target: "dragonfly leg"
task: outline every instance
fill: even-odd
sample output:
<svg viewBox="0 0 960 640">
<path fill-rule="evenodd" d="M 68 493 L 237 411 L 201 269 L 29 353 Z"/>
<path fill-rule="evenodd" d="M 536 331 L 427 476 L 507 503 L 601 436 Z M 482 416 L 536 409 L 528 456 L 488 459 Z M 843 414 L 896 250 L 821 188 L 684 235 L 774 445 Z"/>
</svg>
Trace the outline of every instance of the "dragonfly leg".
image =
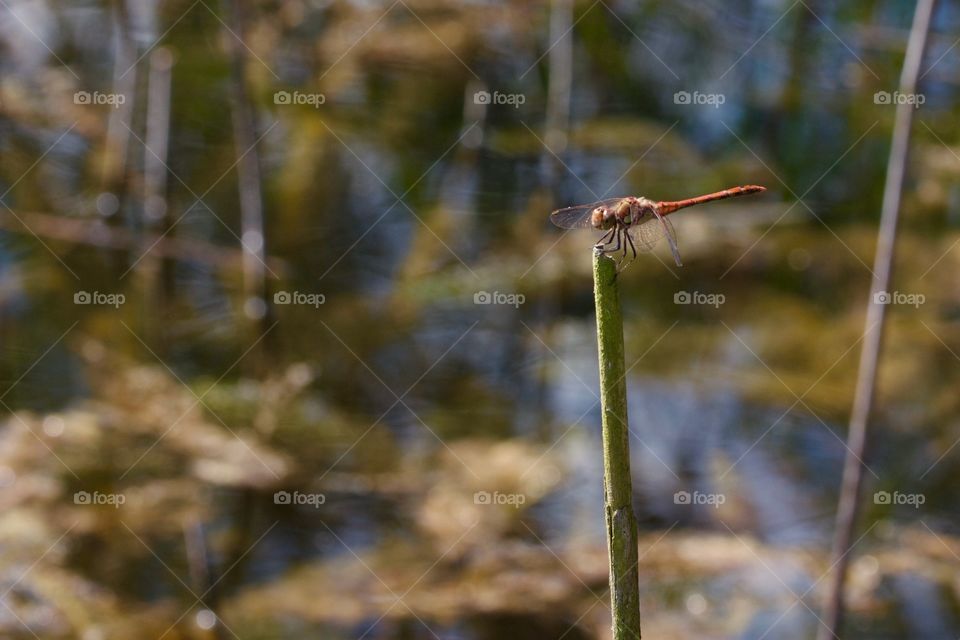
<svg viewBox="0 0 960 640">
<path fill-rule="evenodd" d="M 617 260 L 617 272 L 621 271 L 627 255 L 628 232 L 626 227 L 621 227 L 618 232 L 618 243 L 617 248 L 622 254 Z"/>
<path fill-rule="evenodd" d="M 621 243 L 621 230 L 619 226 L 614 228 L 616 241 L 616 246 L 608 253 L 615 254 L 620 251 Z"/>
<path fill-rule="evenodd" d="M 611 242 L 612 242 L 612 236 L 616 229 L 615 227 L 608 232 L 597 242 L 595 246 L 599 247 L 603 247 Z"/>
<path fill-rule="evenodd" d="M 633 242 L 632 238 L 629 233 L 626 236 L 627 240 L 632 251 L 633 259 L 634 260 L 636 260 L 638 254 L 635 246 Z"/>
<path fill-rule="evenodd" d="M 618 263 L 617 270 L 618 273 L 624 270 L 637 259 L 637 252 L 631 236 L 627 229 L 623 233 L 625 240 L 623 251 L 623 256 Z M 632 253 L 632 258 L 627 261 L 627 249 L 628 245 Z"/>
</svg>

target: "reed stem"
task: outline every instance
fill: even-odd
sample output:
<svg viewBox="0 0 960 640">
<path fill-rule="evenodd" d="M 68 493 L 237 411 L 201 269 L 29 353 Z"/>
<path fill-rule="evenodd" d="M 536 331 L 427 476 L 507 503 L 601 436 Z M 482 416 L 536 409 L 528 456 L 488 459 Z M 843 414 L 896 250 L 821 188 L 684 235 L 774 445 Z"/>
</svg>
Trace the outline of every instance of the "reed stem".
<svg viewBox="0 0 960 640">
<path fill-rule="evenodd" d="M 595 249 L 593 267 L 598 342 L 604 466 L 604 499 L 609 561 L 613 640 L 634 640 L 640 638 L 640 625 L 637 526 L 633 510 L 627 414 L 623 327 L 615 262 Z"/>
</svg>

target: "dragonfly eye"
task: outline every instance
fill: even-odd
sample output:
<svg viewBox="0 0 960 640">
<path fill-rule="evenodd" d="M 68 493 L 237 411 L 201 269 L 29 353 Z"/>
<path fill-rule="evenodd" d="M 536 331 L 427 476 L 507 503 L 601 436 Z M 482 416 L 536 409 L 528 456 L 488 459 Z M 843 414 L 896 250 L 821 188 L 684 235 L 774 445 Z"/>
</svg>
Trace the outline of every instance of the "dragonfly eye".
<svg viewBox="0 0 960 640">
<path fill-rule="evenodd" d="M 591 222 L 592 226 L 596 228 L 600 228 L 606 221 L 605 210 L 603 207 L 595 207 L 591 213 Z"/>
</svg>

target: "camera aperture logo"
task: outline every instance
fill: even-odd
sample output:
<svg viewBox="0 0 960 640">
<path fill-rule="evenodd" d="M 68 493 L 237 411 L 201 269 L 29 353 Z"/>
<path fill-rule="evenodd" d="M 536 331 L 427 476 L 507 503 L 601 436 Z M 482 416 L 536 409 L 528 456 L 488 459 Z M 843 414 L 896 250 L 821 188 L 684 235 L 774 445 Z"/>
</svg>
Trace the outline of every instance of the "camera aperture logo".
<svg viewBox="0 0 960 640">
<path fill-rule="evenodd" d="M 491 492 L 485 491 L 478 491 L 474 493 L 474 503 L 478 505 L 507 505 L 519 509 L 526 501 L 525 495 L 520 493 L 502 493 L 498 491 Z"/>
<path fill-rule="evenodd" d="M 892 292 L 882 291 L 877 291 L 873 297 L 874 304 L 883 304 L 887 305 L 891 304 L 912 306 L 916 308 L 925 303 L 925 296 L 922 294 L 905 293 L 897 291 Z"/>
<path fill-rule="evenodd" d="M 74 504 L 87 506 L 94 505 L 98 506 L 105 505 L 112 506 L 118 508 L 125 503 L 126 499 L 125 495 L 121 494 L 103 493 L 96 491 L 92 492 L 84 491 L 76 491 L 73 497 Z"/>
<path fill-rule="evenodd" d="M 325 303 L 325 295 L 320 293 L 308 293 L 296 291 L 278 291 L 274 293 L 273 301 L 275 305 L 305 305 L 317 308 Z"/>
<path fill-rule="evenodd" d="M 717 308 L 725 303 L 725 295 L 717 293 L 705 293 L 697 291 L 690 292 L 686 291 L 679 291 L 674 294 L 674 304 L 681 305 L 708 305 Z"/>
<path fill-rule="evenodd" d="M 126 96 L 121 93 L 104 93 L 97 91 L 92 92 L 84 91 L 78 91 L 74 93 L 73 100 L 75 104 L 82 105 L 108 105 L 117 108 L 126 102 Z"/>
<path fill-rule="evenodd" d="M 525 295 L 517 293 L 505 293 L 497 291 L 492 292 L 484 291 L 479 291 L 474 293 L 473 299 L 475 304 L 480 305 L 508 305 L 516 308 L 525 303 Z"/>
<path fill-rule="evenodd" d="M 477 91 L 474 95 L 474 103 L 480 105 L 509 105 L 517 109 L 526 102 L 525 94 L 519 93 L 502 93 L 498 91 L 489 92 L 487 91 Z"/>
<path fill-rule="evenodd" d="M 916 110 L 926 101 L 925 95 L 920 93 L 902 93 L 899 91 L 890 92 L 884 91 L 877 91 L 874 95 L 874 103 L 878 105 L 902 105 L 900 104 L 913 105 Z"/>
<path fill-rule="evenodd" d="M 721 493 L 702 493 L 698 491 L 691 492 L 685 491 L 679 491 L 674 493 L 674 503 L 678 505 L 708 505 L 716 508 L 725 503 L 726 499 L 725 495 Z"/>
<path fill-rule="evenodd" d="M 286 491 L 277 491 L 274 495 L 274 504 L 281 505 L 311 506 L 317 509 L 326 502 L 325 494 L 319 493 L 303 493 L 299 491 L 290 492 Z"/>
<path fill-rule="evenodd" d="M 74 304 L 81 305 L 105 305 L 117 308 L 125 303 L 125 295 L 120 293 L 104 293 L 97 291 L 90 292 L 84 291 L 76 291 L 73 298 Z"/>
<path fill-rule="evenodd" d="M 883 491 L 879 491 L 874 494 L 874 503 L 878 505 L 907 505 L 912 506 L 917 509 L 926 502 L 925 495 L 921 493 L 914 494 L 902 493 L 898 491 L 891 492 Z"/>
<path fill-rule="evenodd" d="M 316 109 L 325 103 L 326 99 L 324 93 L 306 93 L 298 91 L 289 92 L 287 91 L 278 91 L 274 93 L 273 100 L 275 105 L 309 105 Z"/>
<path fill-rule="evenodd" d="M 724 94 L 720 93 L 702 93 L 698 91 L 689 92 L 687 91 L 679 91 L 674 94 L 673 100 L 676 105 L 706 105 L 718 108 L 727 101 Z"/>
</svg>

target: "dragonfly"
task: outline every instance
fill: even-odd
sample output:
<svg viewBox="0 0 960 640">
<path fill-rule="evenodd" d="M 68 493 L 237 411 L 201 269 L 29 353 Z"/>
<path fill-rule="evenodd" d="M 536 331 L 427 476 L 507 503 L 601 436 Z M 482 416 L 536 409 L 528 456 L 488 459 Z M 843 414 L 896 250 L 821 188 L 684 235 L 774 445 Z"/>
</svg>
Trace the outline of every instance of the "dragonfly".
<svg viewBox="0 0 960 640">
<path fill-rule="evenodd" d="M 607 232 L 594 247 L 606 254 L 622 253 L 619 263 L 627 259 L 628 249 L 632 252 L 631 261 L 636 259 L 638 251 L 649 251 L 664 237 L 666 237 L 677 266 L 682 266 L 674 228 L 666 216 L 681 209 L 700 204 L 765 191 L 766 187 L 755 185 L 745 185 L 687 199 L 674 201 L 654 201 L 644 197 L 618 197 L 556 210 L 550 216 L 551 221 L 560 228 L 569 229 L 591 228 Z"/>
</svg>

